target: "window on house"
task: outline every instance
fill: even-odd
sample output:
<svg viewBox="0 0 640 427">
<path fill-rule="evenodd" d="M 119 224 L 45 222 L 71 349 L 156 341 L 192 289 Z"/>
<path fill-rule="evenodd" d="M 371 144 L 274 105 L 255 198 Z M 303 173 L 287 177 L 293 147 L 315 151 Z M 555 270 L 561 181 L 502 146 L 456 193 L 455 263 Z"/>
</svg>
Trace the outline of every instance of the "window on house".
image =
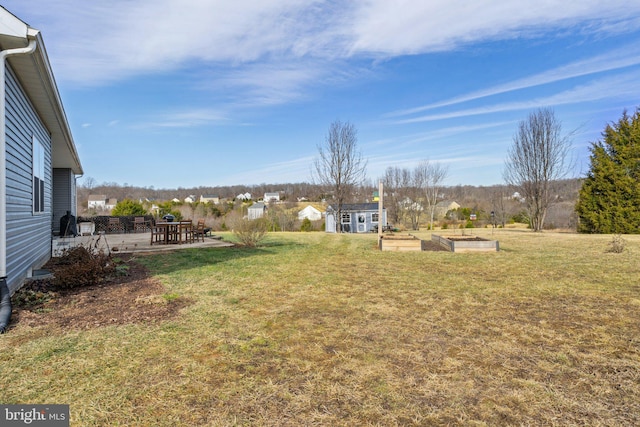
<svg viewBox="0 0 640 427">
<path fill-rule="evenodd" d="M 343 213 L 341 219 L 341 223 L 344 224 L 350 224 L 351 220 L 351 214 L 349 213 Z"/>
<path fill-rule="evenodd" d="M 45 177 L 45 153 L 44 146 L 39 142 L 35 136 L 33 138 L 33 185 L 33 213 L 40 213 L 44 212 L 44 207 L 45 193 L 44 189 Z"/>
<path fill-rule="evenodd" d="M 372 221 L 373 223 L 377 223 L 379 220 L 379 213 L 372 213 Z"/>
</svg>

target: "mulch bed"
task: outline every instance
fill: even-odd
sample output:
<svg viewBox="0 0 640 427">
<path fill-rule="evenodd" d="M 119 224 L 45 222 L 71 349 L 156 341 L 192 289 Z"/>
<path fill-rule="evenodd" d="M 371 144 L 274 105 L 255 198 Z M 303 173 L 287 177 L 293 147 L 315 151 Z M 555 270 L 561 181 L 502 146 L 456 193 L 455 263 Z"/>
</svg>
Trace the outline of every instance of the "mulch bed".
<svg viewBox="0 0 640 427">
<path fill-rule="evenodd" d="M 111 325 L 119 325 L 135 323 L 146 323 L 162 321 L 175 317 L 181 308 L 190 303 L 185 298 L 169 299 L 162 298 L 166 291 L 161 283 L 150 276 L 146 268 L 129 256 L 118 255 L 128 266 L 126 275 L 115 275 L 104 280 L 98 284 L 70 289 L 59 289 L 55 287 L 52 280 L 41 280 L 28 283 L 15 293 L 12 299 L 13 310 L 10 327 L 24 326 L 55 326 L 66 329 L 87 329 Z"/>
</svg>

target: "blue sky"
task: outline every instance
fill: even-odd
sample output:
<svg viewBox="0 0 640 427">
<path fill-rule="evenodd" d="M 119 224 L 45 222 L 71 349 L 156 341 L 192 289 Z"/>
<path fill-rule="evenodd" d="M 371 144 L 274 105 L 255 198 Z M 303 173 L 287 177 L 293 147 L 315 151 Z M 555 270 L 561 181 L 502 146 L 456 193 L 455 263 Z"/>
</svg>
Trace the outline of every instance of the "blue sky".
<svg viewBox="0 0 640 427">
<path fill-rule="evenodd" d="M 74 0 L 10 0 L 1 4 L 29 25 L 41 31 L 85 173 L 84 178 L 145 187 L 166 188 L 311 181 L 311 166 L 333 120 L 350 121 L 358 129 L 358 145 L 368 163 L 368 177 L 376 182 L 388 166 L 412 167 L 425 158 L 449 166 L 447 185 L 500 185 L 504 161 L 518 122 L 538 107 L 552 107 L 567 133 L 574 131 L 575 177 L 587 172 L 589 143 L 598 139 L 606 124 L 619 119 L 624 109 L 634 111 L 640 104 L 640 2 L 588 0 L 569 2 L 556 0 L 516 1 L 404 0 L 316 1 L 112 0 L 106 3 Z"/>
</svg>

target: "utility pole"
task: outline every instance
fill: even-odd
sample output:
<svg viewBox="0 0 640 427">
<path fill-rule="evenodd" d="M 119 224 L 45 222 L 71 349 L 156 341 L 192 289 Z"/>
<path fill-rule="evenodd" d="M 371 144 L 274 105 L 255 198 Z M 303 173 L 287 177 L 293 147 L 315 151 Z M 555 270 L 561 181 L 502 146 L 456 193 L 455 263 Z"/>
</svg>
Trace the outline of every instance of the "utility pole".
<svg viewBox="0 0 640 427">
<path fill-rule="evenodd" d="M 378 239 L 379 249 L 382 250 L 382 244 L 383 222 L 383 200 L 384 196 L 383 189 L 383 184 L 382 179 L 379 183 L 378 197 L 379 197 L 378 204 L 379 202 L 378 213 Z"/>
</svg>

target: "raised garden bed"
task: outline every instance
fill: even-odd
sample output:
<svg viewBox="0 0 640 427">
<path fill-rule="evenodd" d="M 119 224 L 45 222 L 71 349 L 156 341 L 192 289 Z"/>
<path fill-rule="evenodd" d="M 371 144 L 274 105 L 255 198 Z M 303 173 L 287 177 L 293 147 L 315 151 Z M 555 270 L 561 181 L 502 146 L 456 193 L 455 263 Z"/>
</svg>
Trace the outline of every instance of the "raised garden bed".
<svg viewBox="0 0 640 427">
<path fill-rule="evenodd" d="M 416 237 L 411 235 L 404 235 L 390 234 L 381 236 L 380 245 L 380 249 L 383 251 L 422 251 L 422 241 Z"/>
<path fill-rule="evenodd" d="M 438 243 L 439 245 L 452 252 L 494 252 L 499 251 L 499 242 L 495 240 L 490 240 L 475 236 L 441 236 L 433 234 L 432 237 L 432 241 Z"/>
</svg>

